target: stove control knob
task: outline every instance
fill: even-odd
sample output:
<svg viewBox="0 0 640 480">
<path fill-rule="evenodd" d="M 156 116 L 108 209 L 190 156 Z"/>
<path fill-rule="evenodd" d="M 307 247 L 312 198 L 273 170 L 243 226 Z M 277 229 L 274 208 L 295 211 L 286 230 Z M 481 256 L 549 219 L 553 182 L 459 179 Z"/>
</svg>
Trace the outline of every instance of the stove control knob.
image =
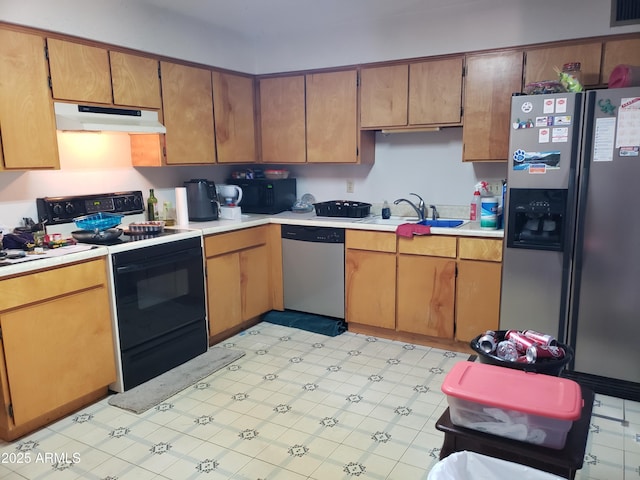
<svg viewBox="0 0 640 480">
<path fill-rule="evenodd" d="M 131 197 L 125 197 L 123 200 L 124 207 L 126 211 L 130 211 L 132 208 L 132 202 L 130 198 Z"/>
<path fill-rule="evenodd" d="M 139 196 L 134 196 L 133 198 L 133 202 L 135 209 L 141 209 L 142 207 L 142 198 Z"/>
<path fill-rule="evenodd" d="M 54 204 L 53 203 L 52 209 L 53 213 L 57 216 L 59 216 L 63 211 L 63 206 L 58 203 Z"/>
<path fill-rule="evenodd" d="M 75 209 L 74 205 L 72 203 L 68 202 L 65 206 L 65 212 L 69 214 L 70 214 L 74 213 Z"/>
<path fill-rule="evenodd" d="M 126 200 L 125 198 L 123 202 L 123 199 L 119 197 L 114 199 L 114 209 L 116 212 L 120 212 L 124 210 L 123 209 L 124 205 L 126 205 Z"/>
</svg>

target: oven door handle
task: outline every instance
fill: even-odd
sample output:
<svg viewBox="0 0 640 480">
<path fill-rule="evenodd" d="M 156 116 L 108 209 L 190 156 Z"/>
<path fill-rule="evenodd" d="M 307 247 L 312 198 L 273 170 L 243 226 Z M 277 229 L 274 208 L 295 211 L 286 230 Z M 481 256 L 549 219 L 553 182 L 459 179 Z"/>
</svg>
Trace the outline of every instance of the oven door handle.
<svg viewBox="0 0 640 480">
<path fill-rule="evenodd" d="M 118 274 L 125 274 L 174 263 L 181 265 L 186 261 L 193 259 L 197 259 L 202 260 L 202 251 L 199 249 L 190 249 L 166 255 L 154 260 L 138 262 L 116 267 L 115 271 Z"/>
</svg>

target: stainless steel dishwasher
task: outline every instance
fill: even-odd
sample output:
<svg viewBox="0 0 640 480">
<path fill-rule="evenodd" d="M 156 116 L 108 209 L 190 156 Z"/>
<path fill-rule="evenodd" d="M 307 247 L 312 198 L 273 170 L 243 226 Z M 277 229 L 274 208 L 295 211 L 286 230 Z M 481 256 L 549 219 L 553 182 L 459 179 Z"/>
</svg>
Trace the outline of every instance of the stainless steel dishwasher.
<svg viewBox="0 0 640 480">
<path fill-rule="evenodd" d="M 283 264 L 284 304 L 285 309 L 344 319 L 345 315 L 344 250 L 345 230 L 340 228 L 288 225 L 281 225 Z"/>
</svg>

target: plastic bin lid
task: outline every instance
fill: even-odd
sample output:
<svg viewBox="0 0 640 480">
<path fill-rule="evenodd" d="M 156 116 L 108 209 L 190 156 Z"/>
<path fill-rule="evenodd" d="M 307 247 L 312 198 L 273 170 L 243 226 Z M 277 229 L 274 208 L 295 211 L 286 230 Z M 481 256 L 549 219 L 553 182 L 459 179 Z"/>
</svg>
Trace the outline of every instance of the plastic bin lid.
<svg viewBox="0 0 640 480">
<path fill-rule="evenodd" d="M 563 420 L 576 420 L 580 418 L 583 402 L 580 385 L 573 381 L 553 376 L 517 370 L 493 365 L 463 361 L 456 364 L 446 377 L 441 388 L 444 393 L 453 397 L 489 406 L 518 411 L 529 414 Z"/>
</svg>

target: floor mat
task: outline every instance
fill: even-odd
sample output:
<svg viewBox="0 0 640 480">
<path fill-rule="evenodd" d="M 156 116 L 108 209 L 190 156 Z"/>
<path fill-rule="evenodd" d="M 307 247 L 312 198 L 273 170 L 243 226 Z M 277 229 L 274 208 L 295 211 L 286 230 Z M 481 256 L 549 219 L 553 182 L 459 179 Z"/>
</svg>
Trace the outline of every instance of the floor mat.
<svg viewBox="0 0 640 480">
<path fill-rule="evenodd" d="M 175 368 L 125 392 L 116 394 L 109 399 L 108 404 L 139 414 L 151 408 L 202 379 L 221 369 L 245 355 L 244 351 L 218 347 L 212 347 L 205 353 Z"/>
<path fill-rule="evenodd" d="M 343 333 L 347 330 L 347 325 L 345 321 L 340 319 L 290 310 L 280 311 L 273 310 L 264 315 L 262 320 L 274 324 L 295 328 L 334 337 Z"/>
</svg>

